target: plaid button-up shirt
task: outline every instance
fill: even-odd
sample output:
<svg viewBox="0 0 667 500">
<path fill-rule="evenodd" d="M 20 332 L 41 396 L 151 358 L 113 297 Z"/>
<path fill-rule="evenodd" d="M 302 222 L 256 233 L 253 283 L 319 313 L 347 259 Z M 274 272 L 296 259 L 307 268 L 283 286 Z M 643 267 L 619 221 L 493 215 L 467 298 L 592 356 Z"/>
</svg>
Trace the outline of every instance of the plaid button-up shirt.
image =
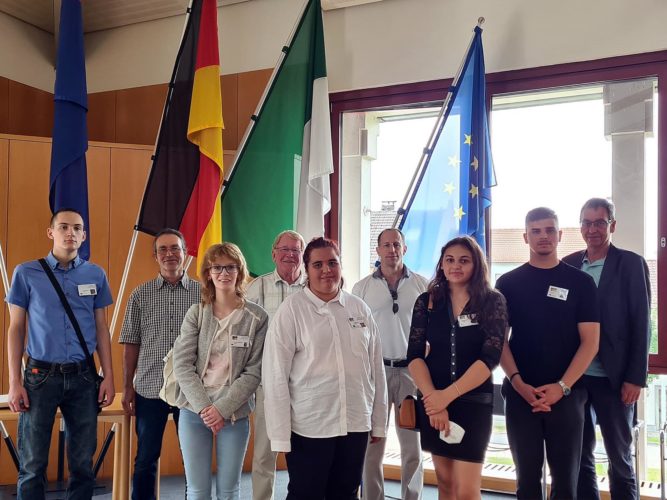
<svg viewBox="0 0 667 500">
<path fill-rule="evenodd" d="M 282 279 L 276 269 L 273 272 L 262 275 L 253 280 L 247 288 L 246 294 L 246 298 L 265 308 L 271 321 L 278 308 L 287 297 L 303 289 L 306 283 L 306 274 L 303 270 L 296 282 L 290 285 Z"/>
<path fill-rule="evenodd" d="M 172 285 L 160 275 L 155 279 L 141 285 L 134 290 L 129 298 L 119 342 L 140 345 L 138 362 L 135 377 L 135 391 L 145 398 L 157 399 L 163 382 L 163 359 L 171 348 L 179 333 L 184 316 L 190 307 L 201 300 L 199 283 L 184 274 L 180 281 Z"/>
</svg>

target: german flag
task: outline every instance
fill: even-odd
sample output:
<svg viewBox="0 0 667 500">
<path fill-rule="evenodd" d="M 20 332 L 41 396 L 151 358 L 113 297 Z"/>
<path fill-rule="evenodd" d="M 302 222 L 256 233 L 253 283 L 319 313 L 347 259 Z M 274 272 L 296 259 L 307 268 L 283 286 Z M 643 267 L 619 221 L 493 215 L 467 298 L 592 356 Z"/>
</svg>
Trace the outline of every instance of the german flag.
<svg viewBox="0 0 667 500">
<path fill-rule="evenodd" d="M 220 82 L 220 70 L 217 29 L 217 8 L 215 0 L 194 0 L 170 84 L 152 166 L 145 192 L 136 229 L 154 235 L 164 228 L 177 228 L 184 234 L 190 256 L 201 256 L 210 245 L 221 241 L 221 213 L 220 194 L 223 178 L 223 152 L 222 137 L 223 123 Z"/>
</svg>

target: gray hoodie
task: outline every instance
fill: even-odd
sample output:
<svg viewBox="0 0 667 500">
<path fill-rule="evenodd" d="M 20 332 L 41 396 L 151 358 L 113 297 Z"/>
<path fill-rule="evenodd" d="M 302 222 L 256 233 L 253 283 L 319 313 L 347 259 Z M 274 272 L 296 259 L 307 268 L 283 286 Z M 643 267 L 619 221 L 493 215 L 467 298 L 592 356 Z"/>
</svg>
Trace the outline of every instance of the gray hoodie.
<svg viewBox="0 0 667 500">
<path fill-rule="evenodd" d="M 206 407 L 213 404 L 224 418 L 233 420 L 248 416 L 254 408 L 253 396 L 261 380 L 261 367 L 263 348 L 268 322 L 268 316 L 264 309 L 250 301 L 245 301 L 241 321 L 230 326 L 230 335 L 249 336 L 249 347 L 229 347 L 232 351 L 230 384 L 223 389 L 218 399 L 212 402 L 201 380 L 209 361 L 210 349 L 218 327 L 218 320 L 214 317 L 210 303 L 201 308 L 202 313 L 201 323 L 199 319 L 200 304 L 193 305 L 186 314 L 181 327 L 181 332 L 174 344 L 173 353 L 174 372 L 182 393 L 194 412 L 198 413 Z"/>
</svg>

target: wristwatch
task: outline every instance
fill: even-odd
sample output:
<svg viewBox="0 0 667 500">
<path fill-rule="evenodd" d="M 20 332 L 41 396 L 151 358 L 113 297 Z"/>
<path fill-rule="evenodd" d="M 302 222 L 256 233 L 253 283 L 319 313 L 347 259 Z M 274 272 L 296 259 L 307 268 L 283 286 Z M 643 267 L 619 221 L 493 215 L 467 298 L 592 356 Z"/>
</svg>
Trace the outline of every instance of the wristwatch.
<svg viewBox="0 0 667 500">
<path fill-rule="evenodd" d="M 571 388 L 561 380 L 559 380 L 558 383 L 562 390 L 564 396 L 569 396 L 571 393 Z"/>
</svg>

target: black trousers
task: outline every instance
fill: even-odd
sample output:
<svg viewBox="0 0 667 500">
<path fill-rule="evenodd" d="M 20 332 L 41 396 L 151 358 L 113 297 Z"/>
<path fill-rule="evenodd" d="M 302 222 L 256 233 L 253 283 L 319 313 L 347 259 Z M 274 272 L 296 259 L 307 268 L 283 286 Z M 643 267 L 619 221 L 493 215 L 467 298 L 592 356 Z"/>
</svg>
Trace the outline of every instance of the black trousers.
<svg viewBox="0 0 667 500">
<path fill-rule="evenodd" d="M 516 466 L 517 484 L 517 499 L 534 500 L 542 499 L 541 477 L 544 460 L 544 447 L 551 475 L 551 500 L 573 500 L 577 499 L 577 484 L 582 445 L 584 419 L 585 391 L 578 387 L 552 407 L 551 412 L 532 413 L 532 407 L 514 390 L 506 379 L 503 387 L 508 438 L 514 462 Z"/>
<path fill-rule="evenodd" d="M 329 438 L 308 438 L 292 433 L 291 440 L 291 452 L 286 454 L 289 479 L 287 500 L 346 500 L 357 499 L 357 494 L 361 481 L 365 454 L 369 435 L 368 431 L 358 433 L 349 433 L 345 436 Z"/>
<path fill-rule="evenodd" d="M 609 461 L 609 488 L 613 500 L 636 500 L 639 496 L 637 487 L 631 450 L 632 444 L 632 432 L 634 413 L 634 405 L 626 405 L 622 402 L 620 389 L 613 389 L 607 377 L 597 377 L 584 375 L 579 383 L 586 391 L 587 399 L 586 403 L 583 445 L 578 487 L 578 499 L 595 500 L 600 498 L 595 468 L 594 451 L 596 443 L 595 428 L 596 423 L 600 426 L 605 448 Z"/>
</svg>

